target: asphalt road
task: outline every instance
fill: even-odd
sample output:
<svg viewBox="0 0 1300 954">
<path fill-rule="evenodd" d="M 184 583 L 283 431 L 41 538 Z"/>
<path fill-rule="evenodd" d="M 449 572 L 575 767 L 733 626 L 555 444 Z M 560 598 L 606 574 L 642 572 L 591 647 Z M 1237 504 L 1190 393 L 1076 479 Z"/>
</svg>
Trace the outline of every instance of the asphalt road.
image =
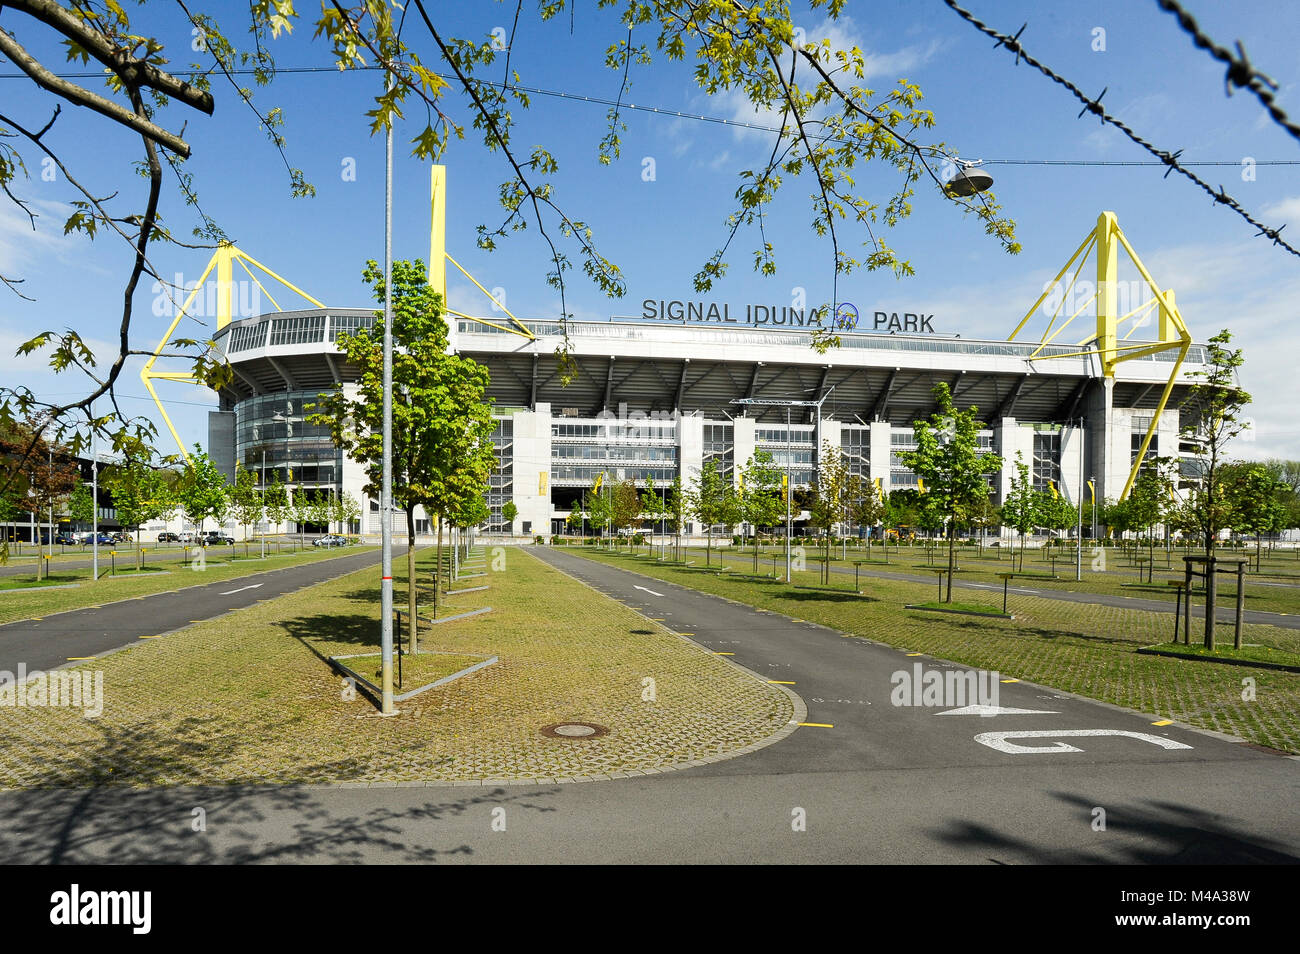
<svg viewBox="0 0 1300 954">
<path fill-rule="evenodd" d="M 1295 862 L 1300 859 L 1300 760 L 1175 725 L 1153 726 L 1154 718 L 1023 683 L 997 683 L 996 706 L 1028 712 L 987 715 L 951 713 L 952 705 L 892 705 L 897 673 L 965 670 L 547 548 L 536 548 L 539 557 L 744 666 L 766 680 L 785 681 L 806 703 L 808 725 L 749 756 L 643 778 L 570 784 L 260 787 L 15 792 L 0 794 L 0 855 L 13 862 L 613 862 L 1160 863 Z M 574 612 L 599 612 L 596 596 Z M 195 809 L 203 809 L 204 830 L 195 832 Z"/>
<path fill-rule="evenodd" d="M 141 636 L 156 636 L 254 604 L 379 562 L 379 551 L 368 548 L 363 552 L 262 572 L 250 570 L 251 574 L 202 585 L 200 572 L 178 568 L 171 579 L 181 589 L 0 625 L 0 670 L 16 672 L 19 663 L 25 663 L 28 671 L 46 670 L 135 643 Z"/>
</svg>

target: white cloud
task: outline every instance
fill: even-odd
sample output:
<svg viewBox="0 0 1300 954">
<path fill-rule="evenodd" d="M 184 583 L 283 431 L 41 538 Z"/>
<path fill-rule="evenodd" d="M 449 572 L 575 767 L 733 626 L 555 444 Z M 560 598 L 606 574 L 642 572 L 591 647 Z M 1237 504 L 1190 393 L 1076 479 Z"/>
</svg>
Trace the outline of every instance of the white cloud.
<svg viewBox="0 0 1300 954">
<path fill-rule="evenodd" d="M 1285 224 L 1289 222 L 1295 222 L 1300 223 L 1300 196 L 1291 196 L 1274 203 L 1268 204 L 1261 209 L 1261 218 L 1275 221 L 1279 224 Z"/>
</svg>

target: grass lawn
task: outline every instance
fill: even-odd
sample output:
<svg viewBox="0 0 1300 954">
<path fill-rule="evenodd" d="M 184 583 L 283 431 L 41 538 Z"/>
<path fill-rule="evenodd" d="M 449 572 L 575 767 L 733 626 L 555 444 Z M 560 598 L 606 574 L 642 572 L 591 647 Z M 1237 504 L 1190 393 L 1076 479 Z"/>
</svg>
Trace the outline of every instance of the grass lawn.
<svg viewBox="0 0 1300 954">
<path fill-rule="evenodd" d="M 371 567 L 82 664 L 103 673 L 103 714 L 94 720 L 67 708 L 0 708 L 0 787 L 354 781 L 569 777 L 665 767 L 735 751 L 785 731 L 795 709 L 788 695 L 539 561 L 522 548 L 510 547 L 507 570 L 491 573 L 492 589 L 465 597 L 466 608 L 491 605 L 493 612 L 429 629 L 421 641 L 425 650 L 500 656 L 500 662 L 405 702 L 398 717 L 382 718 L 359 693 L 352 693 L 324 657 L 378 651 L 379 571 Z M 609 728 L 608 736 L 578 741 L 545 737 L 541 728 L 564 721 L 594 722 Z M 398 606 L 405 595 L 404 559 L 395 561 Z M 432 553 L 420 551 L 420 574 L 432 570 Z M 644 699 L 647 678 L 654 680 L 655 698 Z"/>
<path fill-rule="evenodd" d="M 1234 735 L 1265 745 L 1300 754 L 1300 674 L 1206 664 L 1136 653 L 1136 649 L 1172 638 L 1173 614 L 1059 601 L 1012 593 L 1007 607 L 1016 619 L 977 618 L 904 609 L 904 604 L 934 600 L 936 585 L 862 576 L 861 584 L 869 599 L 848 600 L 829 593 L 822 599 L 806 586 L 750 581 L 726 574 L 691 573 L 638 556 L 571 546 L 570 552 L 789 616 L 830 626 L 844 633 L 927 654 Z M 1259 624 L 1244 624 L 1243 640 L 1286 653 L 1300 653 L 1300 631 Z M 1256 680 L 1256 699 L 1243 701 L 1243 677 Z M 795 574 L 795 584 L 817 582 L 819 568 Z M 731 560 L 743 574 L 751 571 L 752 562 Z"/>
<path fill-rule="evenodd" d="M 952 610 L 958 610 L 964 612 L 1000 616 L 1002 612 L 1000 604 L 996 605 L 961 602 L 955 600 L 948 603 L 933 601 L 912 604 L 913 608 Z"/>
<path fill-rule="evenodd" d="M 146 565 L 146 572 L 136 574 L 133 565 L 117 566 L 117 576 L 108 575 L 106 562 L 101 560 L 101 579 L 92 582 L 89 569 L 57 571 L 49 578 L 48 585 L 82 584 L 73 588 L 38 592 L 32 577 L 24 575 L 0 577 L 0 592 L 33 588 L 32 593 L 6 592 L 0 602 L 0 624 L 156 593 L 177 590 L 189 585 L 200 585 L 269 570 L 353 554 L 372 548 L 350 547 L 329 551 L 307 551 L 275 557 L 255 563 L 207 562 L 202 573 L 173 562 Z M 160 570 L 173 571 L 164 575 Z"/>
</svg>

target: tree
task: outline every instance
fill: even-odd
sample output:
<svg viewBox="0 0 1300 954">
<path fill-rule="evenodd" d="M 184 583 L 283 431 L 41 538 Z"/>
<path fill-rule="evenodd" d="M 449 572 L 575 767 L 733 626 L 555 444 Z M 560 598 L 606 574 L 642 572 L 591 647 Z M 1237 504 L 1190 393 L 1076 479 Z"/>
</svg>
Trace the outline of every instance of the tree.
<svg viewBox="0 0 1300 954">
<path fill-rule="evenodd" d="M 641 501 L 634 482 L 630 480 L 625 480 L 618 483 L 612 488 L 611 499 L 611 521 L 616 533 L 625 528 L 629 529 L 637 522 L 641 512 Z"/>
<path fill-rule="evenodd" d="M 611 513 L 610 502 L 604 488 L 604 473 L 597 475 L 587 493 L 587 508 L 593 529 L 600 527 L 602 536 L 609 523 Z"/>
<path fill-rule="evenodd" d="M 1237 385 L 1237 372 L 1244 362 L 1241 350 L 1228 348 L 1232 336 L 1228 329 L 1224 329 L 1207 342 L 1207 361 L 1204 369 L 1189 374 L 1199 382 L 1190 388 L 1184 407 L 1192 410 L 1193 420 L 1182 428 L 1182 440 L 1193 447 L 1192 454 L 1198 462 L 1197 485 L 1190 491 L 1189 504 L 1208 557 L 1213 558 L 1218 534 L 1232 524 L 1232 508 L 1225 495 L 1221 472 L 1226 446 L 1230 441 L 1246 432 L 1250 425 L 1242 413 L 1252 398 Z"/>
<path fill-rule="evenodd" d="M 650 533 L 652 542 L 654 533 L 654 523 L 663 516 L 664 506 L 664 501 L 657 490 L 652 476 L 647 476 L 645 489 L 641 492 L 640 501 L 641 519 L 651 521 Z"/>
<path fill-rule="evenodd" d="M 513 501 L 507 501 L 502 507 L 502 517 L 509 534 L 513 535 L 514 531 L 514 523 L 518 515 L 518 508 Z M 581 520 L 581 515 L 579 511 L 579 524 Z"/>
<path fill-rule="evenodd" d="M 1146 532 L 1148 545 L 1147 574 L 1148 583 L 1152 581 L 1154 561 L 1154 536 L 1156 526 L 1166 521 L 1173 485 L 1172 479 L 1169 475 L 1169 461 L 1157 457 L 1151 464 L 1141 469 L 1126 500 L 1127 506 L 1120 517 L 1133 529 Z"/>
<path fill-rule="evenodd" d="M 724 481 L 717 469 L 715 461 L 709 460 L 704 463 L 702 471 L 693 478 L 691 488 L 687 493 L 687 505 L 691 514 L 697 518 L 706 530 L 706 566 L 711 564 L 711 541 L 713 526 L 722 521 L 726 504 L 724 498 L 725 490 Z"/>
<path fill-rule="evenodd" d="M 849 505 L 851 490 L 849 483 L 850 475 L 842 455 L 827 441 L 821 450 L 819 464 L 814 476 L 808 505 L 809 523 L 824 533 L 825 559 L 823 566 L 822 583 L 829 584 L 829 566 L 833 528 L 844 520 Z"/>
<path fill-rule="evenodd" d="M 280 528 L 291 512 L 288 493 L 284 485 L 280 480 L 278 474 L 273 474 L 269 482 L 267 482 L 263 492 L 265 513 L 268 520 L 275 524 L 279 534 Z"/>
<path fill-rule="evenodd" d="M 924 482 L 923 513 L 942 515 L 948 522 L 948 576 L 945 602 L 952 601 L 952 576 L 955 565 L 955 533 L 957 523 L 966 517 L 989 490 L 984 473 L 1001 468 L 1001 459 L 995 454 L 978 452 L 978 408 L 971 407 L 964 411 L 956 409 L 948 384 L 942 381 L 932 389 L 938 408 L 928 421 L 915 421 L 913 427 L 917 450 L 900 452 L 900 460 Z"/>
<path fill-rule="evenodd" d="M 665 502 L 665 510 L 666 518 L 670 520 L 673 526 L 675 537 L 675 560 L 681 560 L 681 534 L 683 525 L 689 512 L 689 505 L 688 492 L 683 486 L 681 474 L 677 474 L 670 486 Z"/>
<path fill-rule="evenodd" d="M 585 512 L 580 502 L 575 500 L 566 519 L 566 527 L 570 533 L 578 534 L 582 534 L 585 518 Z M 511 523 L 511 531 L 513 534 L 513 526 Z"/>
<path fill-rule="evenodd" d="M 252 71 L 256 88 L 271 85 L 277 74 L 273 41 L 302 22 L 290 0 L 251 3 L 246 10 L 247 42 L 221 28 L 213 12 L 195 5 L 149 5 L 64 6 L 48 0 L 11 0 L 0 52 L 49 94 L 53 115 L 43 127 L 31 129 L 1 114 L 0 184 L 25 215 L 36 216 L 19 187 L 19 175 L 39 158 L 56 164 L 74 199 L 64 230 L 88 236 L 109 235 L 132 249 L 114 354 L 96 356 L 78 331 L 41 332 L 23 350 L 52 349 L 51 366 L 87 373 L 86 394 L 67 404 L 52 404 L 19 387 L 0 387 L 0 416 L 45 407 L 59 428 L 72 428 L 72 411 L 88 413 L 94 399 L 107 394 L 116 412 L 95 425 L 120 451 L 146 446 L 155 433 L 147 418 L 128 418 L 116 410 L 116 384 L 130 352 L 134 293 L 142 278 L 160 279 L 150 257 L 150 243 L 178 241 L 159 218 L 165 184 L 176 178 L 175 204 L 195 210 L 198 239 L 215 244 L 227 235 L 203 210 L 197 176 L 181 167 L 192 145 L 171 129 L 213 114 L 220 98 L 248 107 L 250 121 L 266 133 L 286 172 L 291 196 L 314 196 L 315 188 L 291 161 L 282 108 L 266 109 L 236 74 Z M 835 278 L 861 268 L 908 276 L 914 269 L 881 234 L 910 215 L 919 182 L 975 219 L 1011 254 L 1019 251 L 1012 224 L 988 193 L 966 197 L 944 188 L 937 165 L 953 148 L 929 140 L 935 116 L 921 105 L 922 90 L 907 80 L 880 92 L 851 84 L 869 68 L 861 49 L 839 51 L 796 28 L 789 6 L 659 0 L 623 6 L 604 63 L 622 76 L 621 103 L 631 64 L 649 65 L 656 50 L 670 63 L 693 61 L 695 81 L 707 95 L 737 95 L 757 109 L 781 111 L 781 127 L 767 163 L 739 171 L 735 207 L 722 224 L 719 246 L 695 274 L 695 288 L 703 293 L 727 272 L 731 241 L 742 227 L 755 233 L 754 264 L 763 275 L 776 273 L 776 252 L 762 220 L 781 187 L 804 178 L 795 189 L 811 196 L 813 232 L 825 238 Z M 514 139 L 517 113 L 532 103 L 524 89 L 485 82 L 482 74 L 497 69 L 498 52 L 523 49 L 518 16 L 503 44 L 453 35 L 418 2 L 398 18 L 388 3 L 325 4 L 306 22 L 340 70 L 382 67 L 393 75 L 365 115 L 372 135 L 386 132 L 415 104 L 412 154 L 434 160 L 466 134 L 442 101 L 449 91 L 464 93 L 484 151 L 502 159 L 508 177 L 499 190 L 504 220 L 479 227 L 479 246 L 489 250 L 531 224 L 545 246 L 562 326 L 568 316 L 566 277 L 576 255 L 585 274 L 610 297 L 626 292 L 624 274 L 600 252 L 587 222 L 560 207 L 552 178 L 560 164 L 543 145 L 523 154 Z M 146 187 L 129 215 L 123 190 L 89 190 L 45 135 L 56 122 L 80 142 L 98 142 L 114 127 L 139 135 L 138 158 Z M 43 65 L 39 54 L 64 43 L 70 58 L 104 69 L 110 85 L 98 94 Z M 215 385 L 231 374 L 212 342 L 177 338 L 168 347 L 192 361 L 199 379 Z M 621 158 L 624 111 L 615 105 L 597 152 L 602 165 Z M 559 20 L 564 1 L 540 4 L 537 21 Z M 161 67 L 182 59 L 199 61 L 184 80 Z M 823 8 L 833 30 L 845 6 L 834 0 Z M 891 173 L 893 188 L 879 189 L 880 175 L 863 174 L 863 166 Z M 178 34 L 192 40 L 194 53 L 161 38 Z M 520 59 L 506 52 L 506 67 L 518 84 Z M 846 223 L 866 249 L 851 255 Z M 0 281 L 17 293 L 21 278 L 0 274 Z M 65 119 L 59 109 L 67 103 L 87 107 Z M 833 329 L 822 329 L 819 345 L 834 343 Z M 121 179 L 135 183 L 136 169 L 122 168 Z"/>
<path fill-rule="evenodd" d="M 96 507 L 92 485 L 84 481 L 79 481 L 68 499 L 68 512 L 70 519 L 80 527 L 90 527 L 94 522 Z"/>
<path fill-rule="evenodd" d="M 984 535 L 989 528 L 999 525 L 1002 518 L 1000 509 L 992 502 L 991 491 L 973 504 L 969 515 L 972 527 L 979 530 L 979 548 L 981 555 L 984 545 Z"/>
<path fill-rule="evenodd" d="M 187 519 L 202 533 L 204 521 L 211 516 L 219 525 L 223 522 L 229 507 L 229 488 L 223 475 L 212 460 L 196 442 L 194 449 L 182 472 L 177 494 L 177 500 Z"/>
<path fill-rule="evenodd" d="M 361 506 L 355 497 L 350 493 L 343 493 L 335 498 L 332 517 L 340 524 L 340 534 L 352 534 L 352 524 L 361 518 Z"/>
<path fill-rule="evenodd" d="M 246 469 L 241 464 L 237 464 L 234 484 L 230 491 L 231 513 L 236 521 L 244 528 L 245 555 L 248 555 L 249 526 L 261 522 L 265 508 L 263 501 L 255 482 L 255 475 Z"/>
<path fill-rule="evenodd" d="M 120 463 L 105 466 L 101 476 L 104 487 L 111 493 L 119 522 L 135 531 L 136 553 L 136 565 L 139 570 L 142 560 L 140 550 L 139 529 L 143 524 L 161 517 L 177 506 L 177 499 L 166 472 L 154 466 L 150 460 L 142 457 L 128 457 Z"/>
<path fill-rule="evenodd" d="M 1025 534 L 1039 524 L 1038 500 L 1034 493 L 1027 466 L 1024 462 L 1022 452 L 1016 451 L 1015 474 L 1011 480 L 1009 490 L 1001 507 L 1001 517 L 1004 525 L 1010 527 L 1018 532 L 1020 541 L 1020 554 L 1019 567 L 1023 571 L 1025 540 Z M 1015 551 L 1012 555 L 1014 569 Z"/>
<path fill-rule="evenodd" d="M 865 479 L 859 482 L 860 491 L 854 498 L 851 511 L 852 520 L 862 527 L 867 529 L 867 550 L 869 558 L 871 541 L 877 527 L 881 526 L 887 517 L 888 511 L 887 500 L 876 481 Z"/>
<path fill-rule="evenodd" d="M 436 565 L 441 567 L 443 519 L 464 507 L 470 497 L 481 496 L 497 460 L 491 436 L 495 426 L 485 395 L 489 374 L 482 364 L 450 352 L 441 296 L 428 284 L 426 266 L 419 260 L 393 262 L 391 303 L 394 350 L 392 361 L 392 487 L 394 503 L 405 513 L 408 539 L 408 611 L 412 620 L 410 650 L 418 652 L 415 558 L 415 509 L 421 506 L 437 523 Z M 366 493 L 378 498 L 382 486 L 384 381 L 383 372 L 384 314 L 377 310 L 374 326 L 338 336 L 338 345 L 358 374 L 354 398 L 340 388 L 323 394 L 308 420 L 329 427 L 334 443 L 366 468 Z M 383 269 L 371 259 L 362 274 L 380 305 L 387 298 Z M 441 582 L 434 570 L 433 613 L 437 614 Z"/>
<path fill-rule="evenodd" d="M 753 545 L 753 570 L 757 575 L 759 567 L 759 550 L 758 533 L 759 527 L 769 527 L 780 521 L 784 513 L 784 499 L 782 495 L 782 473 L 775 463 L 771 451 L 758 450 L 748 460 L 740 475 L 740 499 L 742 520 L 750 525 Z"/>
<path fill-rule="evenodd" d="M 1281 532 L 1288 516 L 1282 493 L 1287 486 L 1276 478 L 1263 465 L 1250 465 L 1228 476 L 1224 489 L 1233 514 L 1233 528 L 1239 532 L 1254 535 L 1256 544 L 1256 571 L 1260 569 L 1263 534 Z"/>
<path fill-rule="evenodd" d="M 10 458 L 11 464 L 6 469 L 15 479 L 14 487 L 25 486 L 26 494 L 17 498 L 22 510 L 33 515 L 35 523 L 40 523 L 42 515 L 61 505 L 74 490 L 79 480 L 79 470 L 67 447 L 46 440 L 39 425 L 33 422 L 21 426 L 10 423 L 0 443 L 0 453 Z M 42 567 L 46 564 L 39 530 L 34 541 L 37 548 L 37 581 L 41 579 Z M 29 444 L 35 451 L 27 456 L 21 456 L 20 449 Z"/>
</svg>

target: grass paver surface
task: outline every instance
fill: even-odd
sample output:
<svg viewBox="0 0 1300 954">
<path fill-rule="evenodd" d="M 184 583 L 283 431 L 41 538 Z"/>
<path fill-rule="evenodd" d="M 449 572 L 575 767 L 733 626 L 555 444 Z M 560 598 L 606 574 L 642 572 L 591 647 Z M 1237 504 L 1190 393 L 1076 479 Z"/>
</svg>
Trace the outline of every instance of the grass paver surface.
<svg viewBox="0 0 1300 954">
<path fill-rule="evenodd" d="M 98 719 L 69 708 L 0 708 L 0 787 L 227 783 L 569 778 L 676 766 L 696 759 L 720 756 L 772 738 L 794 715 L 791 697 L 513 547 L 506 572 L 492 572 L 492 587 L 475 606 L 491 605 L 494 612 L 432 628 L 422 635 L 422 648 L 462 654 L 500 656 L 500 662 L 408 701 L 397 718 L 382 718 L 359 693 L 352 693 L 322 657 L 378 650 L 378 571 L 367 569 L 155 639 L 76 668 L 103 672 L 104 705 Z M 610 729 L 600 738 L 571 740 L 544 737 L 542 727 L 566 721 L 593 722 Z M 404 560 L 399 560 L 396 604 L 405 597 Z M 421 573 L 432 567 L 431 553 L 420 551 Z M 645 699 L 647 677 L 654 680 L 654 700 Z"/>
</svg>

